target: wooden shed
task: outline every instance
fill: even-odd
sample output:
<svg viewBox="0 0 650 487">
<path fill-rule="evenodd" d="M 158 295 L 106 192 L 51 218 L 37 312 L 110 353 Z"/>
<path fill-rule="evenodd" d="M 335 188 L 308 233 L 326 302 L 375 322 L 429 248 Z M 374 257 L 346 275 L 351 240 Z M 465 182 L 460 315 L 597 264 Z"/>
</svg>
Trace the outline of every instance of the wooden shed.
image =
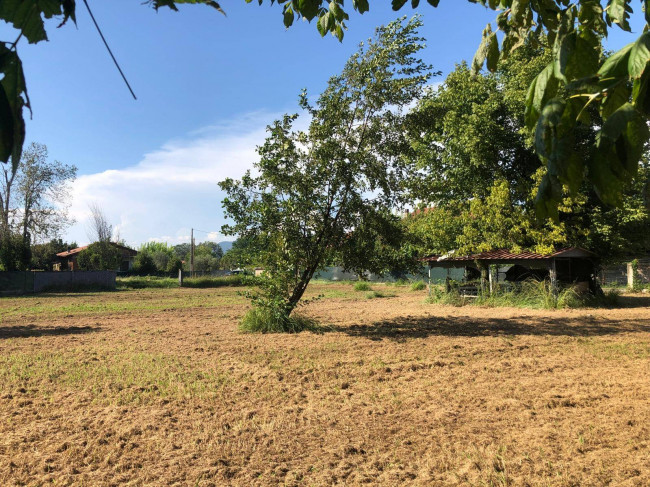
<svg viewBox="0 0 650 487">
<path fill-rule="evenodd" d="M 507 250 L 496 250 L 464 256 L 458 256 L 451 253 L 440 256 L 429 256 L 421 259 L 427 262 L 430 268 L 465 268 L 466 281 L 473 277 L 480 280 L 482 287 L 492 289 L 494 284 L 498 282 L 513 282 L 522 281 L 528 278 L 543 279 L 548 278 L 555 289 L 561 284 L 567 285 L 571 284 L 580 286 L 595 292 L 598 261 L 596 254 L 581 248 L 572 247 L 562 249 L 549 254 L 541 254 L 530 252 L 513 253 Z"/>
</svg>

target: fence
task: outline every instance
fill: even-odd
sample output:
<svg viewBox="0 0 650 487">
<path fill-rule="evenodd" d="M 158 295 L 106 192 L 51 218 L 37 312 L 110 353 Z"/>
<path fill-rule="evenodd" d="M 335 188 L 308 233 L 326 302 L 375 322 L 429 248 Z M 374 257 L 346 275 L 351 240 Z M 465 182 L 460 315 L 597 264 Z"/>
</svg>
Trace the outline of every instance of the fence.
<svg viewBox="0 0 650 487">
<path fill-rule="evenodd" d="M 399 278 L 413 280 L 426 280 L 431 277 L 431 283 L 444 283 L 447 276 L 447 269 L 435 268 L 431 269 L 431 275 L 429 275 L 429 270 L 428 266 L 423 266 L 420 271 L 413 274 L 407 274 L 400 276 L 393 276 L 389 274 L 382 275 L 372 274 L 367 274 L 363 277 L 370 282 L 396 282 Z M 317 273 L 314 277 L 316 279 L 335 281 L 352 280 L 358 280 L 358 274 L 351 272 L 346 272 L 341 266 L 331 266 Z M 458 279 L 462 278 L 464 269 L 450 269 L 451 275 L 449 276 L 453 279 Z"/>
<path fill-rule="evenodd" d="M 52 272 L 28 271 L 17 271 L 15 272 L 0 272 L 0 294 L 20 294 L 40 292 L 48 290 L 63 290 L 70 289 L 79 290 L 99 288 L 108 289 L 116 289 L 116 271 L 86 271 Z"/>
</svg>

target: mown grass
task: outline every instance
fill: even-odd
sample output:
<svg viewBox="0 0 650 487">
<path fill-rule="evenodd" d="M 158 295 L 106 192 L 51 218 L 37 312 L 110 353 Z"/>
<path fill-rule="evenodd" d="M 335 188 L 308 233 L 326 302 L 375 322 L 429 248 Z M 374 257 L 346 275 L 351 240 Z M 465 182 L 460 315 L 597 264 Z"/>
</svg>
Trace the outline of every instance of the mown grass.
<svg viewBox="0 0 650 487">
<path fill-rule="evenodd" d="M 245 298 L 232 291 L 222 295 L 217 295 L 204 290 L 197 294 L 186 292 L 182 289 L 145 289 L 143 290 L 128 290 L 109 293 L 92 293 L 40 295 L 16 298 L 12 301 L 5 300 L 0 307 L 0 324 L 6 319 L 18 316 L 24 319 L 37 316 L 64 317 L 83 315 L 100 315 L 108 313 L 139 311 L 147 312 L 193 308 L 215 308 L 226 305 L 242 304 L 246 302 Z"/>
<path fill-rule="evenodd" d="M 75 390 L 82 390 L 91 393 L 95 401 L 104 404 L 148 404 L 161 398 L 179 400 L 195 398 L 206 399 L 218 396 L 220 388 L 230 380 L 227 372 L 204 366 L 193 360 L 187 360 L 167 354 L 136 351 L 114 351 L 107 358 L 81 349 L 71 349 L 66 351 L 43 351 L 31 353 L 14 353 L 0 356 L 0 391 L 28 390 L 37 386 L 41 395 L 55 389 L 54 384 Z"/>
</svg>

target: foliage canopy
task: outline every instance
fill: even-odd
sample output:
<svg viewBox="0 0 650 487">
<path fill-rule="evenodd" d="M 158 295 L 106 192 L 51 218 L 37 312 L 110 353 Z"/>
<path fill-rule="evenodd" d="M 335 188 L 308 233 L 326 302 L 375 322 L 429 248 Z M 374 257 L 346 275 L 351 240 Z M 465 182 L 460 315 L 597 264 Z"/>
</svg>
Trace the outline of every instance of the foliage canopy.
<svg viewBox="0 0 650 487">
<path fill-rule="evenodd" d="M 240 181 L 228 179 L 219 184 L 227 195 L 223 202 L 226 215 L 235 222 L 222 228 L 226 235 L 237 234 L 256 243 L 261 250 L 260 260 L 266 272 L 260 280 L 261 292 L 253 297 L 253 304 L 264 310 L 274 323 L 286 322 L 289 327 L 289 316 L 301 299 L 314 273 L 336 254 L 346 267 L 381 272 L 386 264 L 379 254 L 360 254 L 358 249 L 398 248 L 401 243 L 399 219 L 389 211 L 404 198 L 403 181 L 411 173 L 412 165 L 406 156 L 411 149 L 406 136 L 406 109 L 422 92 L 422 87 L 430 75 L 430 68 L 415 56 L 425 46 L 416 31 L 422 22 L 416 17 L 407 22 L 401 19 L 378 29 L 375 38 L 349 59 L 340 75 L 333 76 L 315 104 L 311 106 L 305 91 L 300 95 L 300 107 L 310 115 L 310 127 L 304 131 L 293 128 L 298 115 L 286 115 L 268 127 L 269 136 L 258 150 L 261 159 L 256 164 L 257 175 L 248 172 Z"/>
</svg>

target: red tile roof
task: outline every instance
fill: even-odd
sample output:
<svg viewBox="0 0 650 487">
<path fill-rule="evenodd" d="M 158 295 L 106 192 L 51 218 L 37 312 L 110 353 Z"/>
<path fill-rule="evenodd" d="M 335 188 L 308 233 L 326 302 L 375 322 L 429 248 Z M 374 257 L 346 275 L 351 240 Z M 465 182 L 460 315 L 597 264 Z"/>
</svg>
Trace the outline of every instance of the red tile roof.
<svg viewBox="0 0 650 487">
<path fill-rule="evenodd" d="M 572 247 L 568 247 L 549 254 L 542 254 L 531 252 L 525 252 L 515 253 L 502 249 L 483 252 L 466 256 L 460 256 L 456 257 L 452 255 L 435 256 L 434 255 L 423 258 L 422 261 L 431 262 L 453 262 L 464 261 L 487 260 L 545 260 L 556 257 L 573 257 L 592 258 L 597 255 L 582 248 Z"/>
<path fill-rule="evenodd" d="M 88 245 L 79 247 L 67 251 L 62 252 L 55 254 L 59 257 L 65 258 L 78 253 L 88 248 Z M 113 246 L 119 249 L 128 251 L 130 254 L 135 255 L 137 254 L 137 251 L 128 247 L 112 242 L 110 242 Z"/>
</svg>

